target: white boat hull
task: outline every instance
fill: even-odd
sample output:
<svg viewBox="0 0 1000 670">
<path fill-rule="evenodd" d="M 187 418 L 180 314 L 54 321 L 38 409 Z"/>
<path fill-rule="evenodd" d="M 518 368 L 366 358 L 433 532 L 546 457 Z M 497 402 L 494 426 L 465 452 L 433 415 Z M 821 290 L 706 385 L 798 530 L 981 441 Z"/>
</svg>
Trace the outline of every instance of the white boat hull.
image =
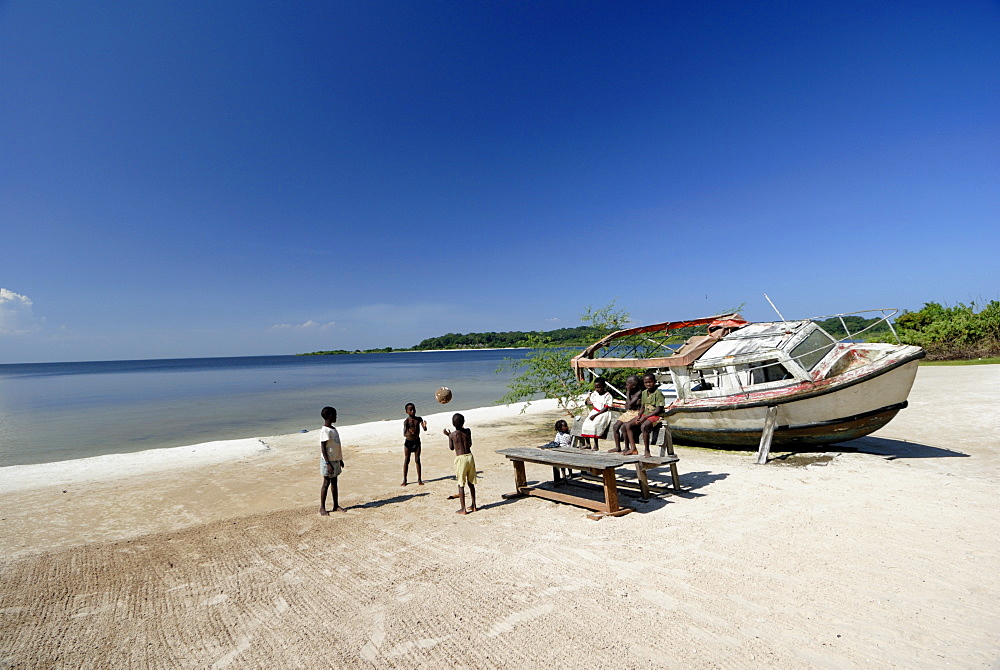
<svg viewBox="0 0 1000 670">
<path fill-rule="evenodd" d="M 755 446 L 759 443 L 768 406 L 777 406 L 777 424 L 772 441 L 772 445 L 805 446 L 826 444 L 854 439 L 871 433 L 885 425 L 904 407 L 918 367 L 918 359 L 900 361 L 892 367 L 864 366 L 832 380 L 817 383 L 799 384 L 792 387 L 722 399 L 677 401 L 668 407 L 667 418 L 674 440 L 685 444 Z"/>
</svg>

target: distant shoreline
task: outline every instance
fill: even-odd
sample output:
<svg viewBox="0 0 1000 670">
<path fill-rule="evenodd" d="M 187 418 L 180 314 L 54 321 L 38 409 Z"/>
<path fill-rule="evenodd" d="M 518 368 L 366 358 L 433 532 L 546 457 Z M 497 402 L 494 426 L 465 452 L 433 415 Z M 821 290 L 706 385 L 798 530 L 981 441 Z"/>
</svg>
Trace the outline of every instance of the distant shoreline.
<svg viewBox="0 0 1000 670">
<path fill-rule="evenodd" d="M 445 349 L 406 350 L 396 350 L 386 353 L 421 353 L 461 351 L 492 351 L 515 350 L 519 350 L 530 349 L 530 347 L 494 347 L 490 348 L 484 347 L 482 348 L 467 348 Z"/>
<path fill-rule="evenodd" d="M 376 354 L 421 353 L 447 352 L 460 351 L 488 351 L 521 350 L 529 349 L 532 347 L 462 347 L 464 348 L 440 349 L 402 349 L 380 350 L 358 350 L 354 351 L 338 350 L 323 352 L 313 352 L 294 354 L 296 356 L 314 356 L 337 355 Z"/>
</svg>

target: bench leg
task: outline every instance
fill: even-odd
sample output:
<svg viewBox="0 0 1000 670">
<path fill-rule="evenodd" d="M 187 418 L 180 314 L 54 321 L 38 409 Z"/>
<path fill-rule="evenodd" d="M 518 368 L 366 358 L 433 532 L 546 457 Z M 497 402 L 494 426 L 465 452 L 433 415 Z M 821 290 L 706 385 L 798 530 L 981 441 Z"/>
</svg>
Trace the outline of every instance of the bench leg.
<svg viewBox="0 0 1000 670">
<path fill-rule="evenodd" d="M 675 455 L 672 439 L 672 435 L 670 431 L 669 425 L 663 425 L 660 429 L 666 431 L 664 435 L 664 444 L 660 446 L 659 454 L 662 458 L 666 455 Z"/>
<path fill-rule="evenodd" d="M 645 468 L 641 462 L 636 462 L 636 472 L 639 483 L 641 495 L 641 499 L 644 501 L 648 500 L 650 496 L 649 491 L 648 481 Z"/>
<path fill-rule="evenodd" d="M 672 480 L 675 491 L 679 492 L 682 490 L 677 467 L 677 463 L 670 463 L 669 466 L 671 473 Z"/>
</svg>

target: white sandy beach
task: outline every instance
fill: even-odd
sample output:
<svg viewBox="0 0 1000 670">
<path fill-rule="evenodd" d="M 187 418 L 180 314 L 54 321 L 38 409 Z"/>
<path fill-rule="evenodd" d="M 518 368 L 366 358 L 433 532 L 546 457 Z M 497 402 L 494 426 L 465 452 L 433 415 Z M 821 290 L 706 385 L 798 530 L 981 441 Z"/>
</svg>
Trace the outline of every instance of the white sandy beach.
<svg viewBox="0 0 1000 670">
<path fill-rule="evenodd" d="M 751 452 L 679 448 L 681 480 L 689 492 L 642 501 L 624 498 L 637 512 L 593 522 L 581 508 L 535 499 L 501 500 L 513 487 L 513 468 L 495 449 L 547 442 L 558 413 L 550 402 L 464 412 L 474 435 L 481 511 L 466 517 L 456 515 L 450 453 L 441 429 L 449 425 L 450 411 L 429 416 L 423 456 L 426 485 L 401 487 L 401 419 L 341 428 L 347 465 L 340 481 L 346 513 L 320 518 L 317 432 L 0 469 L 0 575 L 0 668 L 210 667 L 215 668 L 534 668 L 538 667 L 697 668 L 1000 668 L 1000 474 L 1000 366 L 921 367 L 907 408 L 877 434 L 818 455 L 776 456 L 767 466 L 756 466 Z M 549 468 L 528 465 L 528 479 L 546 479 Z"/>
</svg>

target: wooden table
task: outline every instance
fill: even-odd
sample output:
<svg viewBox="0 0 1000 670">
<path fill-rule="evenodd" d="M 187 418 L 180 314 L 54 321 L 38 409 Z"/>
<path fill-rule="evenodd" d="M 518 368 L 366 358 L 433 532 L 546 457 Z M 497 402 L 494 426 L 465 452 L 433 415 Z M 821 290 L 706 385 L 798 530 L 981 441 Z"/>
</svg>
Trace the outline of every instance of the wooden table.
<svg viewBox="0 0 1000 670">
<path fill-rule="evenodd" d="M 644 471 L 665 464 L 675 464 L 678 459 L 674 455 L 662 457 L 625 456 L 614 453 L 604 453 L 571 448 L 545 449 L 529 448 L 510 448 L 496 451 L 513 462 L 515 477 L 515 492 L 502 497 L 509 498 L 528 495 L 571 504 L 594 510 L 590 517 L 597 519 L 607 516 L 621 516 L 635 510 L 619 506 L 617 481 L 615 474 L 616 467 L 635 464 L 644 500 L 649 496 L 649 487 Z M 603 503 L 579 496 L 528 486 L 524 466 L 526 462 L 548 465 L 553 468 L 553 478 L 556 483 L 563 481 L 562 469 L 578 470 L 590 473 L 602 483 L 604 496 Z"/>
</svg>

